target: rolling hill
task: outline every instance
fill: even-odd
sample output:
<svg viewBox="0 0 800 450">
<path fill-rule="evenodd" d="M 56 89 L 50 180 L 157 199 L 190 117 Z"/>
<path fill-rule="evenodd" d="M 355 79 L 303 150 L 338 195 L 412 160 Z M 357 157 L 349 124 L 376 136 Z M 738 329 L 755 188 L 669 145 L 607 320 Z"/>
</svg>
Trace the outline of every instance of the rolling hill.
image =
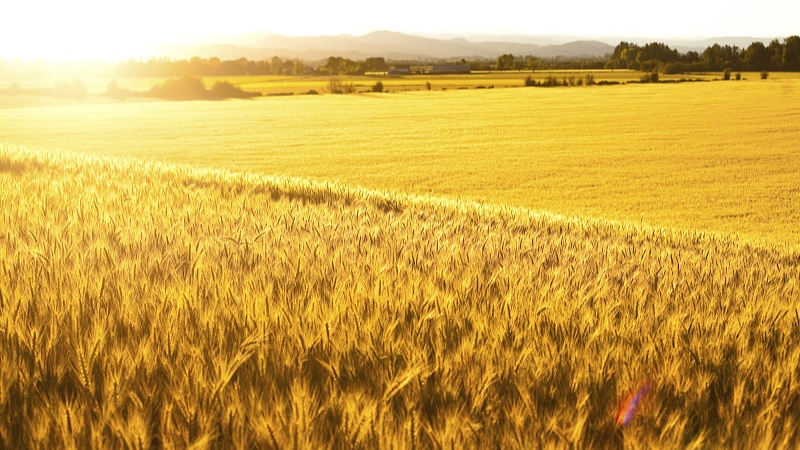
<svg viewBox="0 0 800 450">
<path fill-rule="evenodd" d="M 602 56 L 613 51 L 613 46 L 597 41 L 575 41 L 566 43 L 545 45 L 527 43 L 490 41 L 474 42 L 461 38 L 444 39 L 418 36 L 388 31 L 378 31 L 361 36 L 342 35 L 330 36 L 304 37 L 273 35 L 263 36 L 255 40 L 241 41 L 236 44 L 223 44 L 191 46 L 170 45 L 162 47 L 161 51 L 174 57 L 185 58 L 193 56 L 209 57 L 216 56 L 222 59 L 232 59 L 243 57 L 250 59 L 264 59 L 275 55 L 308 60 L 318 60 L 333 56 L 341 56 L 356 59 L 378 56 L 395 59 L 491 58 L 507 53 L 545 57 L 564 56 Z"/>
<path fill-rule="evenodd" d="M 744 47 L 755 41 L 767 43 L 774 38 L 762 37 L 727 37 L 696 39 L 682 38 L 654 38 L 615 36 L 609 36 L 588 38 L 573 36 L 502 35 L 496 36 L 479 34 L 460 36 L 436 35 L 422 36 L 390 31 L 377 31 L 355 37 L 347 34 L 327 36 L 289 36 L 270 33 L 249 33 L 231 36 L 206 36 L 195 39 L 193 43 L 161 45 L 155 52 L 177 58 L 205 57 L 263 59 L 277 55 L 286 58 L 298 58 L 308 61 L 322 60 L 330 56 L 338 56 L 360 59 L 368 57 L 384 57 L 394 59 L 422 59 L 495 58 L 500 55 L 510 53 L 520 56 L 554 57 L 603 56 L 613 52 L 615 45 L 622 41 L 636 42 L 643 45 L 649 42 L 662 42 L 682 52 L 691 50 L 701 52 L 714 43 Z"/>
</svg>

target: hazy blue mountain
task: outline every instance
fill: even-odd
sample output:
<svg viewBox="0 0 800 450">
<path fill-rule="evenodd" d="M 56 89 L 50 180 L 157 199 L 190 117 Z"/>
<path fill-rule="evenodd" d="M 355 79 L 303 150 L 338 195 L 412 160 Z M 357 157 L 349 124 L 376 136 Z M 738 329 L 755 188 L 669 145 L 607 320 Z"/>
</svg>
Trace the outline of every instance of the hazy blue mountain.
<svg viewBox="0 0 800 450">
<path fill-rule="evenodd" d="M 675 38 L 666 39 L 652 38 L 599 37 L 591 40 L 570 36 L 505 35 L 499 36 L 474 34 L 465 36 L 441 35 L 420 36 L 390 31 L 376 31 L 359 36 L 345 34 L 326 36 L 288 36 L 269 33 L 252 33 L 230 36 L 216 35 L 204 36 L 191 44 L 165 45 L 158 48 L 157 53 L 175 58 L 204 57 L 266 59 L 276 55 L 285 58 L 298 58 L 308 61 L 319 61 L 331 56 L 339 56 L 357 59 L 379 56 L 391 59 L 411 59 L 424 60 L 433 59 L 484 58 L 493 59 L 500 55 L 509 53 L 519 56 L 558 57 L 595 56 L 600 57 L 613 52 L 615 46 L 622 40 L 642 44 L 650 42 L 662 42 L 682 52 L 690 50 L 701 51 L 715 43 L 745 47 L 755 41 L 769 42 L 772 38 L 738 37 L 726 37 L 695 40 Z"/>
</svg>

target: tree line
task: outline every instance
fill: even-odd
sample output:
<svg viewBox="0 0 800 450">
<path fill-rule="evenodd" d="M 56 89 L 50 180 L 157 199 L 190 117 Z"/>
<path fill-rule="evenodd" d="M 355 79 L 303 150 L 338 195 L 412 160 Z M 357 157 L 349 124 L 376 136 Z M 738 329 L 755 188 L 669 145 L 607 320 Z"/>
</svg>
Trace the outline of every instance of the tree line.
<svg viewBox="0 0 800 450">
<path fill-rule="evenodd" d="M 608 59 L 607 57 L 597 57 L 589 56 L 579 57 L 575 56 L 549 57 L 547 58 L 528 55 L 524 56 L 516 56 L 512 54 L 503 54 L 497 58 L 495 62 L 474 62 L 470 64 L 473 70 L 556 70 L 564 70 L 587 69 L 598 70 L 603 68 Z"/>
<path fill-rule="evenodd" d="M 504 54 L 494 59 L 430 60 L 425 63 L 453 63 L 469 65 L 472 71 L 503 70 L 627 69 L 649 72 L 672 73 L 731 70 L 736 71 L 800 71 L 800 36 L 789 36 L 781 42 L 776 39 L 767 44 L 755 41 L 746 48 L 736 46 L 713 44 L 700 53 L 696 51 L 681 53 L 665 44 L 657 42 L 640 45 L 624 41 L 615 47 L 614 52 L 604 57 L 561 57 L 549 58 Z M 119 64 L 117 71 L 119 75 L 137 77 L 178 77 L 186 75 L 203 76 L 290 75 L 362 75 L 372 72 L 385 72 L 393 65 L 419 65 L 421 61 L 388 61 L 381 57 L 374 57 L 358 60 L 333 55 L 326 60 L 309 64 L 299 59 L 285 59 L 275 55 L 272 59 L 250 60 L 243 58 L 228 60 L 195 57 L 188 60 L 173 60 L 169 58 L 153 58 L 146 61 L 131 60 Z"/>
<path fill-rule="evenodd" d="M 611 58 L 604 66 L 608 69 L 629 69 L 649 72 L 674 73 L 709 71 L 800 71 L 800 36 L 789 36 L 782 42 L 776 39 L 766 45 L 761 42 L 753 42 L 746 48 L 735 46 L 714 44 L 706 48 L 702 53 L 691 51 L 682 54 L 662 43 L 654 42 L 642 46 L 624 41 L 617 45 Z"/>
<path fill-rule="evenodd" d="M 133 77 L 178 77 L 187 75 L 200 76 L 235 76 L 258 75 L 301 75 L 306 73 L 306 63 L 299 59 L 285 59 L 275 56 L 270 59 L 258 60 L 249 60 L 245 58 L 230 60 L 221 60 L 215 57 L 207 58 L 194 57 L 188 60 L 173 60 L 169 58 L 152 58 L 146 61 L 129 60 L 118 65 L 117 70 L 118 75 Z"/>
<path fill-rule="evenodd" d="M 270 59 L 258 60 L 250 60 L 243 58 L 232 60 L 224 60 L 214 57 L 208 59 L 196 57 L 190 59 L 175 60 L 168 58 L 152 58 L 145 61 L 129 60 L 118 65 L 117 72 L 120 76 L 133 77 L 178 77 L 187 75 L 198 76 L 294 75 L 362 75 L 374 72 L 387 72 L 391 66 L 449 63 L 469 65 L 472 71 L 506 70 L 603 69 L 609 58 L 599 57 L 563 57 L 543 58 L 531 56 L 515 56 L 511 54 L 504 54 L 495 60 L 486 58 L 451 60 L 404 60 L 388 61 L 382 57 L 372 57 L 361 60 L 354 60 L 346 57 L 332 56 L 321 62 L 309 64 L 299 59 L 285 59 L 275 56 Z"/>
</svg>

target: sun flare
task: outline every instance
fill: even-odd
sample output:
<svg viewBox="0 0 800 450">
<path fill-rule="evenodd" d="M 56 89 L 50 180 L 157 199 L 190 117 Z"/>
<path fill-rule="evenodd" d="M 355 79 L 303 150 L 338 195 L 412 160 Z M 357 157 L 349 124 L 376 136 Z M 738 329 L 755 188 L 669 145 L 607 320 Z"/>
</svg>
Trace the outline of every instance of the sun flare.
<svg viewBox="0 0 800 450">
<path fill-rule="evenodd" d="M 182 28 L 179 22 L 169 25 L 167 16 L 148 17 L 146 10 L 152 10 L 154 5 L 142 5 L 135 10 L 128 11 L 118 6 L 111 7 L 99 1 L 81 1 L 74 3 L 56 3 L 43 5 L 39 2 L 14 2 L 0 19 L 0 58 L 53 61 L 118 60 L 145 56 L 153 53 L 154 44 L 169 42 L 181 36 Z M 43 8 L 49 12 L 45 15 L 40 13 Z"/>
</svg>

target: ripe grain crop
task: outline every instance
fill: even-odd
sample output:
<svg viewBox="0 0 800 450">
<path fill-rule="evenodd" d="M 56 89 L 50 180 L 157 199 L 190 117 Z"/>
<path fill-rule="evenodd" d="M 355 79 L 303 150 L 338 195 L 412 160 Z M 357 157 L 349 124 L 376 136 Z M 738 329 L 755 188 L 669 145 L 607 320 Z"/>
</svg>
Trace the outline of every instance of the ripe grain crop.
<svg viewBox="0 0 800 450">
<path fill-rule="evenodd" d="M 515 208 L 367 190 L 335 184 L 2 146 L 0 155 L 0 448 L 592 448 L 785 447 L 800 440 L 800 256 L 784 249 L 735 239 L 617 222 L 567 218 Z M 648 382 L 649 392 L 628 425 L 617 425 L 616 412 L 627 393 Z"/>
<path fill-rule="evenodd" d="M 158 161 L 328 181 L 369 188 L 466 199 L 553 212 L 568 216 L 604 218 L 667 227 L 736 234 L 745 239 L 800 246 L 800 189 L 796 180 L 800 179 L 800 109 L 796 107 L 800 80 L 776 74 L 774 79 L 670 85 L 638 85 L 547 89 L 531 88 L 385 94 L 299 96 L 223 102 L 125 102 L 96 104 L 74 101 L 51 106 L 0 108 L 0 142 Z"/>
</svg>

